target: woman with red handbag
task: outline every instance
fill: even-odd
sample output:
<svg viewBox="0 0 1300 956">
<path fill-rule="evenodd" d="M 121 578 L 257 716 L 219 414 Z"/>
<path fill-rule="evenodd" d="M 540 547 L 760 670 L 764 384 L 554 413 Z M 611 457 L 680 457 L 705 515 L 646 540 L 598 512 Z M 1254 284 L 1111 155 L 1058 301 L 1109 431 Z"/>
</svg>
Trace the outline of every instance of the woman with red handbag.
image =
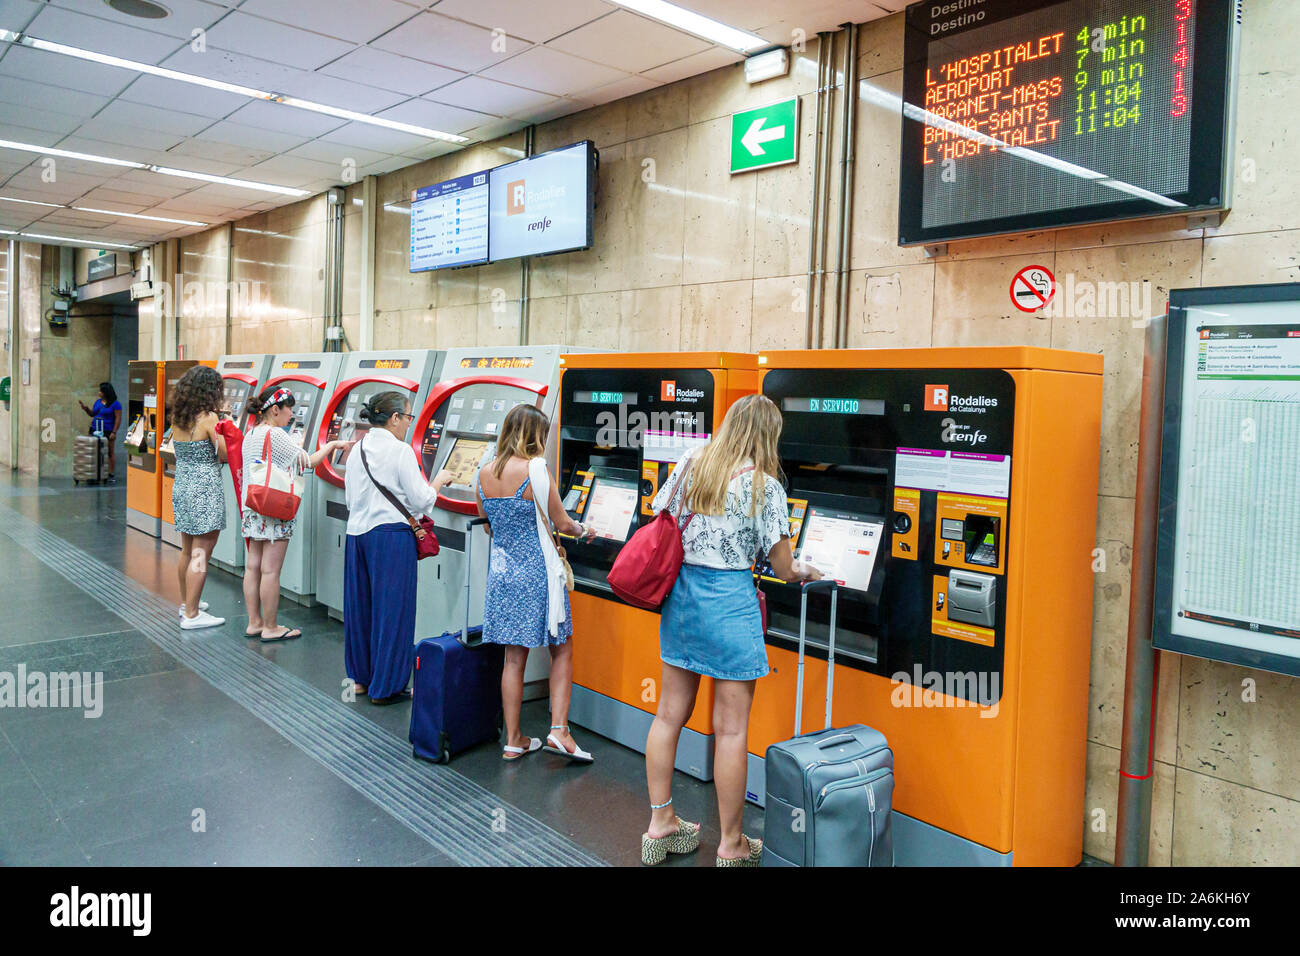
<svg viewBox="0 0 1300 956">
<path fill-rule="evenodd" d="M 250 505 L 250 482 L 244 482 L 241 492 L 242 530 L 246 545 L 246 559 L 243 580 L 243 592 L 249 619 L 245 632 L 247 637 L 259 637 L 263 644 L 300 638 L 300 629 L 279 626 L 276 621 L 280 596 L 280 576 L 288 546 L 296 525 L 296 515 L 285 518 L 258 513 L 255 493 Z M 268 450 L 271 465 L 291 474 L 304 474 L 337 450 L 348 445 L 345 441 L 331 441 L 309 456 L 285 430 L 292 420 L 295 397 L 289 388 L 272 386 L 250 400 L 247 409 L 252 426 L 241 442 L 242 460 L 251 468 L 256 463 L 266 464 Z"/>
<path fill-rule="evenodd" d="M 679 735 L 694 709 L 700 676 L 714 677 L 714 776 L 722 835 L 716 854 L 717 866 L 756 866 L 761 856 L 761 841 L 744 836 L 741 830 L 748 756 L 747 729 L 756 680 L 769 672 L 759 605 L 752 574 L 755 555 L 764 554 L 778 578 L 791 582 L 816 580 L 822 575 L 813 567 L 794 561 L 790 546 L 788 506 L 780 475 L 777 445 L 783 423 L 777 406 L 763 395 L 744 396 L 729 409 L 713 441 L 681 462 L 651 503 L 656 514 L 666 509 L 680 520 L 684 558 L 677 580 L 661 609 L 660 654 L 663 664 L 658 709 L 646 742 L 647 776 L 652 814 L 649 829 L 642 835 L 642 860 L 646 865 L 662 862 L 668 853 L 688 853 L 699 847 L 699 824 L 683 821 L 672 808 L 671 784 Z"/>
<path fill-rule="evenodd" d="M 417 599 L 417 534 L 428 537 L 428 530 L 407 520 L 407 516 L 428 515 L 435 509 L 438 493 L 454 476 L 444 469 L 427 482 L 413 448 L 405 441 L 413 416 L 405 393 L 390 390 L 373 397 L 360 409 L 360 418 L 370 428 L 348 453 L 345 488 L 348 516 L 345 558 L 344 618 L 346 671 L 357 693 L 368 695 L 373 704 L 392 704 L 411 697 L 407 687 L 414 662 L 414 640 Z"/>
</svg>

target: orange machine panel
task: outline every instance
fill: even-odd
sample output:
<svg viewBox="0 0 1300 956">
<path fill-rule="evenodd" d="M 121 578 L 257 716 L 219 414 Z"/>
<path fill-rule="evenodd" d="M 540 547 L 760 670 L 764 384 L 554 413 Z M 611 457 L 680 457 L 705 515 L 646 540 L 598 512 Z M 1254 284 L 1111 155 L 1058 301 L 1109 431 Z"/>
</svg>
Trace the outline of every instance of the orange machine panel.
<svg viewBox="0 0 1300 956">
<path fill-rule="evenodd" d="M 974 348 L 771 353 L 759 357 L 764 377 L 775 368 L 893 369 L 1000 368 L 1013 378 L 1015 393 L 1009 499 L 940 492 L 929 517 L 913 488 L 889 489 L 897 521 L 889 559 L 896 563 L 918 560 L 920 549 L 930 549 L 937 573 L 925 584 L 932 638 L 981 644 L 994 639 L 993 630 L 947 619 L 947 568 L 996 576 L 999 598 L 1005 601 L 1004 651 L 1000 698 L 993 706 L 980 706 L 925 674 L 890 675 L 838 665 L 834 681 L 835 725 L 863 722 L 884 732 L 895 752 L 895 810 L 1012 858 L 1014 865 L 1074 865 L 1081 856 L 1093 580 L 1089 562 L 1094 543 L 1098 477 L 1102 363 L 1099 355 L 1021 348 Z M 792 736 L 796 654 L 780 646 L 768 645 L 772 674 L 758 683 L 750 726 L 750 752 L 761 756 L 769 744 Z M 968 563 L 963 548 L 942 556 L 939 520 L 970 514 L 999 518 L 996 567 Z M 802 718 L 805 731 L 823 726 L 826 661 L 808 656 Z M 934 527 L 917 534 L 924 520 Z"/>
<path fill-rule="evenodd" d="M 151 518 L 158 518 L 161 514 L 161 461 L 157 454 L 157 446 L 161 441 L 161 395 L 164 389 L 163 363 L 154 363 L 155 368 L 151 377 L 153 388 L 146 401 L 143 411 L 146 433 L 154 432 L 154 465 L 153 470 L 132 466 L 130 462 L 131 456 L 128 452 L 127 487 L 127 507 Z M 127 429 L 134 423 L 126 422 Z"/>
<path fill-rule="evenodd" d="M 571 595 L 575 647 L 573 678 L 575 684 L 652 715 L 656 712 L 662 667 L 658 641 L 659 614 L 628 606 L 610 597 L 577 591 Z M 753 354 L 714 352 L 687 352 L 683 353 L 580 353 L 562 356 L 566 372 L 577 369 L 654 370 L 664 373 L 654 379 L 659 390 L 674 386 L 673 373 L 683 370 L 708 370 L 714 382 L 714 398 L 710 433 L 715 433 L 727 409 L 742 396 L 756 392 L 759 378 Z M 707 678 L 701 681 L 694 714 L 686 726 L 705 735 L 712 735 L 713 682 Z M 641 496 L 640 514 L 648 518 L 653 494 L 671 474 L 671 463 L 642 460 L 638 474 L 653 490 Z M 584 486 L 577 503 L 580 509 L 592 480 L 590 472 L 580 467 L 574 471 L 574 484 Z M 564 426 L 562 409 L 560 426 Z"/>
</svg>

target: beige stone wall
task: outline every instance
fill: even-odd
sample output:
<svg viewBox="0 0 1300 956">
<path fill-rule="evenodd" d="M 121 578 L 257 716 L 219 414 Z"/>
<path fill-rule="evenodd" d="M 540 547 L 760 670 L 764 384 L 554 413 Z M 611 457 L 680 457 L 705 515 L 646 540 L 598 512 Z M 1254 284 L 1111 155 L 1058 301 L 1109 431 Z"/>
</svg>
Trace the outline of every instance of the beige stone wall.
<svg viewBox="0 0 1300 956">
<path fill-rule="evenodd" d="M 9 328 L 9 310 L 11 295 L 9 269 L 9 241 L 0 239 L 0 341 L 3 345 L 3 350 L 0 354 L 0 379 L 7 376 L 17 380 L 17 362 L 12 374 L 9 367 L 10 354 L 15 344 Z M 14 402 L 12 398 L 10 402 L 0 401 L 0 467 L 11 468 L 10 428 Z"/>
<path fill-rule="evenodd" d="M 1300 27 L 1300 9 L 1285 0 L 1258 0 L 1249 7 L 1243 43 L 1235 208 L 1219 228 L 1190 230 L 1178 218 L 956 243 L 939 259 L 897 244 L 899 106 L 903 46 L 901 15 L 867 24 L 860 31 L 860 89 L 847 342 L 855 347 L 1027 344 L 1101 352 L 1106 362 L 1097 543 L 1108 559 L 1096 582 L 1088 750 L 1085 850 L 1112 859 L 1121 721 L 1143 331 L 1131 318 L 1024 315 L 1008 301 L 1009 278 L 1022 266 L 1038 263 L 1083 282 L 1152 282 L 1155 312 L 1162 311 L 1168 290 L 1179 287 L 1300 280 L 1300 186 L 1286 160 L 1300 144 L 1300 130 L 1276 121 L 1279 104 L 1300 102 L 1289 39 Z M 531 268 L 530 340 L 630 350 L 721 348 L 744 350 L 802 346 L 811 196 L 816 44 L 795 57 L 790 77 L 749 87 L 739 67 L 729 67 L 538 126 L 537 151 L 590 137 L 602 153 L 593 250 L 533 260 Z M 1162 864 L 1300 863 L 1300 696 L 1296 680 L 1167 654 L 1161 668 L 1151 860 Z M 518 134 L 388 174 L 379 180 L 375 264 L 375 347 L 514 344 L 519 338 L 520 263 L 413 275 L 408 272 L 409 217 L 400 210 L 414 188 L 519 158 L 524 138 Z M 264 283 L 268 295 L 260 308 L 235 318 L 233 351 L 319 349 L 323 327 L 324 199 L 316 197 L 236 223 L 236 275 Z M 803 98 L 800 164 L 732 178 L 726 169 L 729 113 L 795 94 Z M 355 346 L 360 298 L 360 185 L 348 188 L 344 296 L 345 331 Z M 142 308 L 142 356 L 153 327 Z M 1246 679 L 1256 682 L 1257 701 L 1241 700 Z M 1095 809 L 1104 810 L 1105 830 L 1094 830 Z M 204 358 L 196 325 L 191 355 Z"/>
<path fill-rule="evenodd" d="M 14 394 L 19 406 L 18 469 L 29 474 L 39 474 L 41 461 L 40 438 L 40 397 L 42 364 L 41 335 L 44 328 L 43 314 L 49 303 L 46 281 L 52 273 L 43 270 L 42 245 L 22 242 L 19 246 L 19 345 L 14 380 L 16 387 Z M 22 384 L 22 363 L 23 359 L 30 360 L 30 378 L 27 387 Z M 53 250 L 52 262 L 57 266 L 57 250 Z"/>
<path fill-rule="evenodd" d="M 40 473 L 42 477 L 72 477 L 75 436 L 87 434 L 90 419 L 77 403 L 92 405 L 97 395 L 99 383 L 109 378 L 111 371 L 113 317 L 110 309 L 93 306 L 73 307 L 66 327 L 61 329 L 44 328 L 41 346 L 40 414 L 41 418 Z M 53 253 L 57 264 L 57 249 L 46 247 L 47 255 Z"/>
</svg>

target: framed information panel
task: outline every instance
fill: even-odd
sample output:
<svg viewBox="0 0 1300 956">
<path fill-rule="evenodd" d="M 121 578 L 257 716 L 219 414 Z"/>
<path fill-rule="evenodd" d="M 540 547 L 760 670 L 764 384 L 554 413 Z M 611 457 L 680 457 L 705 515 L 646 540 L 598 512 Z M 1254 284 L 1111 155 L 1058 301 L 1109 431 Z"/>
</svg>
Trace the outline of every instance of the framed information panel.
<svg viewBox="0 0 1300 956">
<path fill-rule="evenodd" d="M 1164 396 L 1153 638 L 1157 648 L 1296 676 L 1300 675 L 1300 284 L 1175 290 L 1171 293 Z"/>
<path fill-rule="evenodd" d="M 899 243 L 906 245 L 1123 219 L 1199 213 L 1227 208 L 1232 176 L 1227 172 L 1237 29 L 1237 0 L 934 0 L 909 6 L 906 15 L 900 191 Z"/>
</svg>

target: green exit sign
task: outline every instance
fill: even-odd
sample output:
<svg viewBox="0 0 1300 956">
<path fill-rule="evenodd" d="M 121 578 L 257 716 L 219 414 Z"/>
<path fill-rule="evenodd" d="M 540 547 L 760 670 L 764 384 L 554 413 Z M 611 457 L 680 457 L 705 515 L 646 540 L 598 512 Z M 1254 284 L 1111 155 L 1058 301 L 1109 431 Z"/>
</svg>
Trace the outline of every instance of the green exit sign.
<svg viewBox="0 0 1300 956">
<path fill-rule="evenodd" d="M 792 98 L 763 107 L 732 114 L 730 170 L 731 174 L 797 162 L 799 97 Z"/>
</svg>

